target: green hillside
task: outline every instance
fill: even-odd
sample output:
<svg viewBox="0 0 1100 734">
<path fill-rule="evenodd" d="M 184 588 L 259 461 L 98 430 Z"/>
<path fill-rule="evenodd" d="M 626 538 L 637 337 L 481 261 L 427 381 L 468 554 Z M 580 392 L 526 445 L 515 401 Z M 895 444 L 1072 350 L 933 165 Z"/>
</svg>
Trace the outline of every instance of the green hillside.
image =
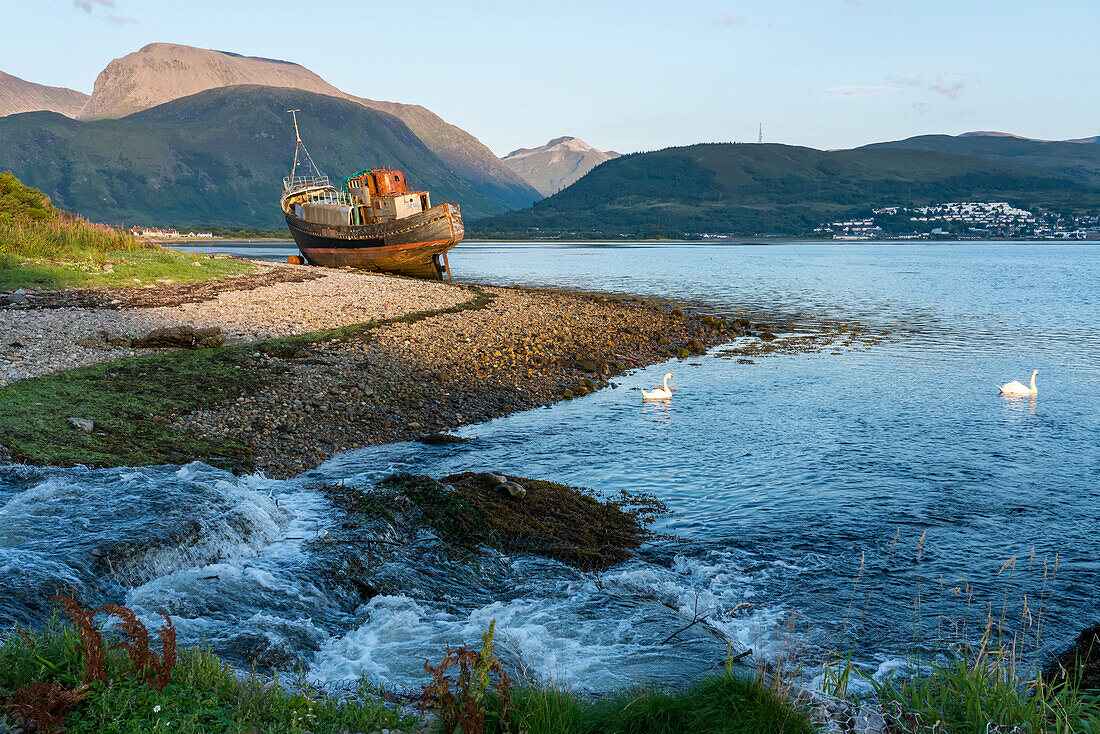
<svg viewBox="0 0 1100 734">
<path fill-rule="evenodd" d="M 892 148 L 916 149 L 970 156 L 982 159 L 1030 167 L 1100 184 L 1100 144 L 1037 141 L 1007 136 L 974 135 L 970 136 L 927 135 L 865 146 L 864 150 Z"/>
<path fill-rule="evenodd" d="M 99 221 L 158 225 L 197 224 L 283 228 L 278 199 L 293 157 L 294 139 L 287 109 L 299 108 L 300 131 L 317 165 L 334 179 L 365 167 L 385 165 L 404 169 L 411 182 L 431 191 L 434 202 L 459 202 L 468 218 L 500 213 L 514 206 L 505 191 L 480 189 L 453 171 L 396 117 L 346 100 L 297 90 L 255 86 L 238 86 L 210 90 L 117 119 L 76 121 L 48 111 L 0 117 L 0 170 L 11 169 L 23 182 L 47 192 L 55 205 Z"/>
<path fill-rule="evenodd" d="M 806 234 L 823 221 L 866 212 L 876 206 L 970 200 L 1000 200 L 1027 207 L 1040 206 L 1060 211 L 1100 211 L 1100 186 L 1045 171 L 939 152 L 891 148 L 829 151 L 773 144 L 702 144 L 625 156 L 602 164 L 568 188 L 525 209 L 474 222 L 470 234 L 488 236 L 572 235 L 587 236 L 676 236 L 686 233 L 726 233 L 749 235 L 760 233 Z"/>
</svg>

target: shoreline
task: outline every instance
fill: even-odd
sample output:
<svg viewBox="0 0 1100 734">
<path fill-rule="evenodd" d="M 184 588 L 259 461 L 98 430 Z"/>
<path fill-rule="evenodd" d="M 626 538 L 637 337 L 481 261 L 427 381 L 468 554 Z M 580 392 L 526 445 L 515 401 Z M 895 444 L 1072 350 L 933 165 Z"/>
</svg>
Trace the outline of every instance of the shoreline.
<svg viewBox="0 0 1100 734">
<path fill-rule="evenodd" d="M 769 326 L 746 318 L 724 320 L 627 297 L 419 281 L 395 276 L 268 264 L 264 272 L 200 283 L 105 291 L 58 291 L 31 293 L 32 303 L 0 309 L 0 320 L 28 340 L 18 350 L 38 355 L 24 371 L 13 374 L 11 356 L 5 352 L 8 385 L 0 387 L 0 406 L 13 410 L 30 403 L 49 413 L 22 435 L 9 431 L 0 455 L 34 464 L 113 466 L 203 460 L 237 471 L 260 471 L 276 479 L 300 474 L 341 452 L 372 445 L 417 439 L 446 440 L 436 434 L 614 386 L 612 378 L 634 369 L 699 354 L 739 337 L 765 335 Z M 176 324 L 223 328 L 231 340 L 218 349 L 170 351 L 131 348 L 124 332 Z M 98 348 L 76 345 L 92 328 L 105 339 Z M 82 433 L 66 420 L 71 417 L 92 421 L 96 429 Z M 42 405 L 44 396 L 69 395 L 66 405 Z M 129 407 L 114 407 L 120 391 Z M 117 336 L 126 346 L 107 344 Z"/>
</svg>

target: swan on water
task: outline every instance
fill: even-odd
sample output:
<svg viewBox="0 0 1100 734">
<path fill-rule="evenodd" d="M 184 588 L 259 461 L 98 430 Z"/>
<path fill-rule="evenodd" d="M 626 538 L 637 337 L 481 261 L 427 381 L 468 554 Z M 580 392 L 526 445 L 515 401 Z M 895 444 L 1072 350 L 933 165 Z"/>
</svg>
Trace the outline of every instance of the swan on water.
<svg viewBox="0 0 1100 734">
<path fill-rule="evenodd" d="M 1029 387 L 1017 381 L 1013 381 L 1001 386 L 997 386 L 1001 394 L 1008 395 L 1018 395 L 1033 396 L 1037 395 L 1037 388 L 1035 382 L 1038 369 L 1032 371 L 1030 386 Z"/>
<path fill-rule="evenodd" d="M 666 373 L 661 386 L 656 387 L 651 391 L 642 390 L 643 401 L 654 400 L 666 400 L 672 398 L 672 391 L 676 388 L 669 388 L 668 381 L 674 379 L 671 373 Z"/>
</svg>

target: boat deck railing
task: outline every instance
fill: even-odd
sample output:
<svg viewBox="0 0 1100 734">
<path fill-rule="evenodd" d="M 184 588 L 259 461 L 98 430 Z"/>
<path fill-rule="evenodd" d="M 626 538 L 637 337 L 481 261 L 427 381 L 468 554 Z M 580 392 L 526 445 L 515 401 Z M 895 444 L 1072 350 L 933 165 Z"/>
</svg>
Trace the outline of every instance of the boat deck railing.
<svg viewBox="0 0 1100 734">
<path fill-rule="evenodd" d="M 349 193 L 337 190 L 329 184 L 327 176 L 316 178 L 307 178 L 297 177 L 293 179 L 285 178 L 284 183 L 288 194 L 298 192 L 298 203 L 309 203 L 350 206 L 356 206 L 362 203 L 358 199 L 354 199 Z"/>
<path fill-rule="evenodd" d="M 286 177 L 283 179 L 284 185 L 284 191 L 288 192 L 300 189 L 332 186 L 327 175 L 316 176 L 304 177 L 300 176 L 294 177 Z"/>
</svg>

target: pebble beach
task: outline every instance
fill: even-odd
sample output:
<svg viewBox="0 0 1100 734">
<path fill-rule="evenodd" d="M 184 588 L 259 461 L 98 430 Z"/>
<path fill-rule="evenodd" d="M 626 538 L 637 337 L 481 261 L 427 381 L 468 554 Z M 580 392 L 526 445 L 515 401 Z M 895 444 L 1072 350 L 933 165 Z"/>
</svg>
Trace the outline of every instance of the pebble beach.
<svg viewBox="0 0 1100 734">
<path fill-rule="evenodd" d="M 752 328 L 749 321 L 728 322 L 645 302 L 579 294 L 451 284 L 345 270 L 324 270 L 266 263 L 250 274 L 207 283 L 109 291 L 64 291 L 29 295 L 28 303 L 0 308 L 0 328 L 9 335 L 0 352 L 0 384 L 148 353 L 126 343 L 153 330 L 174 326 L 221 329 L 229 344 L 244 344 L 372 322 L 382 322 L 362 336 L 321 340 L 284 353 L 258 349 L 246 367 L 279 375 L 266 389 L 194 414 L 165 417 L 177 427 L 205 438 L 234 440 L 251 448 L 257 468 L 274 477 L 287 477 L 314 467 L 335 453 L 366 445 L 424 438 L 437 441 L 446 430 L 612 387 L 621 372 L 677 357 L 699 354 Z"/>
</svg>

